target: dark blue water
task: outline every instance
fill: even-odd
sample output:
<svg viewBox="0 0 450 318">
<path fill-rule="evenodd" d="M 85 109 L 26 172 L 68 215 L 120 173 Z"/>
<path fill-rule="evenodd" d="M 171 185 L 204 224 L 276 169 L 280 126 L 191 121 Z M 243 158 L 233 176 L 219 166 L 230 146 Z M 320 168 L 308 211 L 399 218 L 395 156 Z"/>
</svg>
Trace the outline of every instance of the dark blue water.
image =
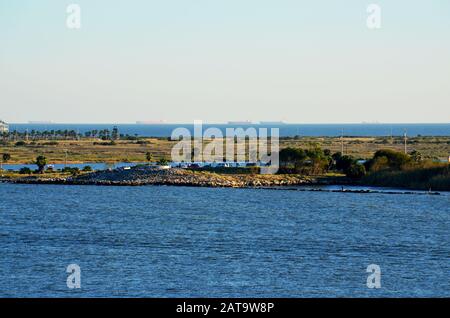
<svg viewBox="0 0 450 318">
<path fill-rule="evenodd" d="M 440 196 L 332 193 L 234 189 L 167 187 L 109 187 L 0 184 L 0 296 L 118 296 L 191 296 L 200 297 L 213 296 L 339 297 L 450 296 L 450 194 Z M 81 290 L 71 290 L 66 287 L 66 266 L 76 262 L 81 268 Z M 370 264 L 380 265 L 382 273 L 380 289 L 368 289 L 366 268 Z"/>
<path fill-rule="evenodd" d="M 223 124 L 217 125 L 203 125 L 204 130 L 210 127 L 218 127 L 225 135 L 225 129 L 239 127 L 246 128 L 250 127 L 261 128 L 280 128 L 280 136 L 340 136 L 343 130 L 345 136 L 402 136 L 406 130 L 409 136 L 450 136 L 450 123 L 442 124 L 292 124 L 270 125 L 227 125 Z M 184 127 L 188 129 L 193 133 L 193 124 L 160 124 L 150 125 L 128 124 L 121 124 L 117 126 L 121 134 L 145 136 L 164 137 L 170 136 L 173 130 L 178 127 Z M 107 129 L 112 130 L 114 124 L 10 124 L 10 131 L 16 130 L 22 132 L 34 130 L 38 131 L 63 130 L 74 130 L 83 133 L 87 131 Z"/>
</svg>

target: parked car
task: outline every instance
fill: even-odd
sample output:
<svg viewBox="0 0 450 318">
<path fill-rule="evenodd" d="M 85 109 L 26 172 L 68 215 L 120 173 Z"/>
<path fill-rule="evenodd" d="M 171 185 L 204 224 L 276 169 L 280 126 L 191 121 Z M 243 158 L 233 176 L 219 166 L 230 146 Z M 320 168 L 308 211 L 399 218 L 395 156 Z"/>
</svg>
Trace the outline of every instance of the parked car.
<svg viewBox="0 0 450 318">
<path fill-rule="evenodd" d="M 219 162 L 221 163 L 216 163 L 216 167 L 219 168 L 223 168 L 227 167 L 226 168 L 230 167 L 230 164 L 225 162 Z"/>
</svg>

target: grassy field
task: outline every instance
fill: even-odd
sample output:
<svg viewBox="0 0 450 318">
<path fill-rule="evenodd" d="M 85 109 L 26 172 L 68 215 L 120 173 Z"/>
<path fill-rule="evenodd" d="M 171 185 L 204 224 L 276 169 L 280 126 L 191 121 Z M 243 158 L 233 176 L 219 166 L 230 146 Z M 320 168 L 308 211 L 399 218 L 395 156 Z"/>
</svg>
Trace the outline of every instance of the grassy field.
<svg viewBox="0 0 450 318">
<path fill-rule="evenodd" d="M 144 138 L 137 141 L 118 140 L 112 145 L 97 139 L 67 140 L 43 140 L 28 142 L 24 145 L 18 145 L 14 142 L 0 142 L 0 154 L 8 153 L 12 156 L 8 163 L 16 164 L 33 162 L 38 155 L 44 155 L 50 163 L 64 163 L 67 157 L 67 163 L 98 162 L 146 162 L 146 153 L 150 152 L 155 160 L 165 157 L 170 159 L 170 151 L 176 142 L 161 138 Z M 403 151 L 404 147 L 402 138 L 344 138 L 344 152 L 353 156 L 364 159 L 372 156 L 375 151 L 382 149 L 388 149 Z M 416 150 L 422 153 L 424 157 L 446 159 L 450 154 L 450 137 L 416 137 L 408 140 L 408 151 Z M 341 150 L 341 138 L 323 137 L 303 137 L 298 139 L 286 138 L 280 139 L 280 148 L 291 147 L 309 148 L 314 145 L 336 152 Z"/>
</svg>

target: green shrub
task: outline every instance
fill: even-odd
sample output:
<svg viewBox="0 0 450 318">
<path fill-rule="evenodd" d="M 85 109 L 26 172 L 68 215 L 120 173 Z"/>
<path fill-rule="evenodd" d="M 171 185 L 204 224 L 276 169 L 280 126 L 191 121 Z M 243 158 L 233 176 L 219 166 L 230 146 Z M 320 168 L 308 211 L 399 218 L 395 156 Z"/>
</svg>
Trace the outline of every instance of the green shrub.
<svg viewBox="0 0 450 318">
<path fill-rule="evenodd" d="M 157 163 L 158 165 L 163 166 L 167 165 L 169 162 L 166 158 L 161 158 Z"/>
<path fill-rule="evenodd" d="M 44 156 L 41 155 L 37 157 L 35 163 L 38 167 L 38 171 L 41 173 L 43 173 L 46 165 L 47 165 L 47 160 L 45 156 Z"/>
<path fill-rule="evenodd" d="M 375 153 L 372 159 L 367 161 L 365 165 L 366 166 L 366 170 L 371 171 L 375 171 L 383 169 L 388 168 L 396 170 L 400 170 L 401 169 L 412 162 L 411 157 L 406 154 L 388 149 L 384 150 L 380 150 Z"/>
<path fill-rule="evenodd" d="M 62 169 L 62 172 L 65 173 L 69 173 L 73 175 L 78 175 L 80 173 L 80 169 L 76 167 L 66 167 Z"/>
<path fill-rule="evenodd" d="M 24 167 L 19 170 L 19 174 L 32 174 L 32 170 L 31 169 L 27 167 Z"/>
<path fill-rule="evenodd" d="M 339 170 L 346 172 L 351 166 L 355 164 L 356 160 L 351 156 L 347 155 L 341 156 L 340 157 L 336 154 L 334 157 L 336 161 L 336 169 Z"/>
<path fill-rule="evenodd" d="M 111 141 L 107 142 L 94 142 L 93 145 L 108 146 L 112 146 L 116 145 L 116 142 L 114 141 Z"/>
<path fill-rule="evenodd" d="M 346 168 L 346 173 L 347 177 L 354 179 L 360 179 L 366 175 L 366 170 L 364 166 L 364 165 L 356 163 L 354 164 L 352 164 L 347 170 Z"/>
</svg>

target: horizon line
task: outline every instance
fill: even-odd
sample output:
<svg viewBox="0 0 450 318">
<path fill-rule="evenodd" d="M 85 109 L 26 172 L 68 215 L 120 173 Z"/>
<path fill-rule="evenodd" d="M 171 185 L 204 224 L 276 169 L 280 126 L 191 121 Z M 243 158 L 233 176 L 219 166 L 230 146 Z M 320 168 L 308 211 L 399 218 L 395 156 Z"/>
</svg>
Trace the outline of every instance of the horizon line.
<svg viewBox="0 0 450 318">
<path fill-rule="evenodd" d="M 450 125 L 450 122 L 302 122 L 270 121 L 253 121 L 246 123 L 245 121 L 239 122 L 241 121 L 223 122 L 205 121 L 201 124 L 211 125 L 215 124 L 222 125 L 258 125 L 272 123 L 270 124 L 291 125 L 403 125 L 401 124 L 408 125 Z M 147 126 L 170 125 L 193 125 L 195 121 L 189 122 L 163 122 L 149 123 L 127 122 L 50 122 L 11 122 L 4 122 L 10 126 L 13 125 L 136 125 Z"/>
</svg>

